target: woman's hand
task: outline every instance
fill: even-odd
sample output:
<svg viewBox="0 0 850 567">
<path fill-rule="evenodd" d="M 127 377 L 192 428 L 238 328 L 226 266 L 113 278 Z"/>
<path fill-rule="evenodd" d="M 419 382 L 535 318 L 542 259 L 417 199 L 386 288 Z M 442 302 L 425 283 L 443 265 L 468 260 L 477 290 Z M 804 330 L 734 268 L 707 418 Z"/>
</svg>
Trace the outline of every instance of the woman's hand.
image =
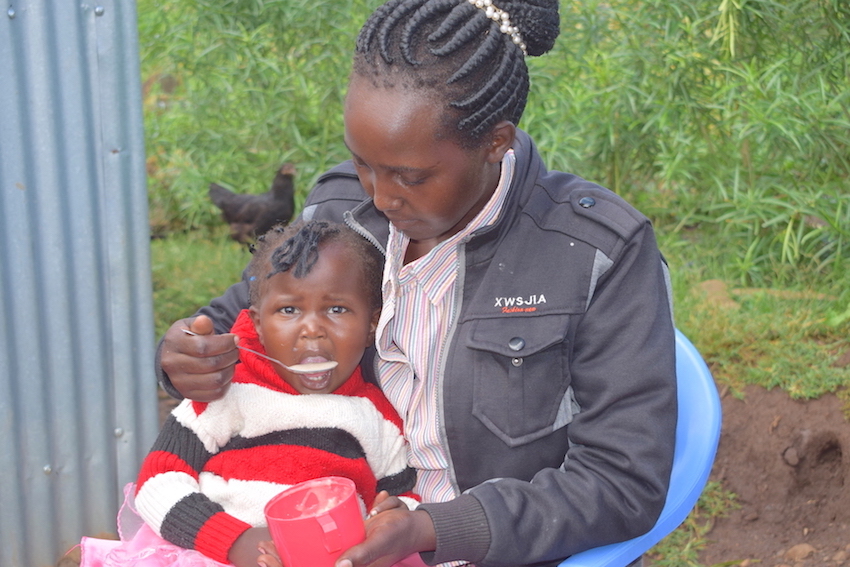
<svg viewBox="0 0 850 567">
<path fill-rule="evenodd" d="M 434 527 L 429 514 L 424 511 L 410 511 L 402 504 L 400 508 L 392 502 L 395 498 L 388 498 L 377 504 L 373 509 L 380 508 L 379 512 L 369 518 L 366 523 L 366 540 L 343 553 L 336 563 L 336 567 L 388 567 L 414 553 L 434 550 L 436 546 L 436 536 Z"/>
<path fill-rule="evenodd" d="M 339 567 L 388 567 L 412 554 L 423 551 L 432 551 L 435 547 L 436 537 L 430 516 L 424 511 L 410 511 L 402 501 L 383 492 L 377 498 L 366 524 L 366 540 L 343 553 L 335 564 Z M 260 555 L 257 560 L 258 564 L 267 567 L 284 567 L 271 540 L 259 543 Z"/>
<path fill-rule="evenodd" d="M 179 320 L 174 323 L 165 334 L 161 347 L 160 363 L 175 389 L 186 398 L 201 402 L 208 402 L 221 398 L 228 389 L 239 354 L 236 346 L 238 339 L 234 334 L 215 335 L 212 322 L 207 316 Z M 191 331 L 195 336 L 187 334 L 185 330 Z"/>
<path fill-rule="evenodd" d="M 382 512 L 398 508 L 402 508 L 407 509 L 407 505 L 399 498 L 395 496 L 390 496 L 387 491 L 382 491 L 377 494 L 373 504 L 373 506 L 368 515 L 368 518 L 373 517 Z"/>
</svg>

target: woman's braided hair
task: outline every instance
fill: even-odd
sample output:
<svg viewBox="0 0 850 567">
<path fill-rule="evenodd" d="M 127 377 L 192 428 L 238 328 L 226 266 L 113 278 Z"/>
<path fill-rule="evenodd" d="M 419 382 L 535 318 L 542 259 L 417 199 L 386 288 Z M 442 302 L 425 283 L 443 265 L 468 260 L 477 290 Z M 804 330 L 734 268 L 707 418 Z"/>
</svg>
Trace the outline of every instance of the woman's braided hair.
<svg viewBox="0 0 850 567">
<path fill-rule="evenodd" d="M 436 103 L 446 104 L 444 124 L 449 134 L 467 148 L 476 147 L 495 124 L 505 119 L 517 125 L 524 111 L 529 88 L 528 71 L 522 49 L 480 8 L 465 0 L 390 0 L 372 14 L 361 30 L 357 40 L 353 69 L 356 76 L 370 79 L 375 87 L 412 89 L 432 97 Z M 510 20 L 522 37 L 528 56 L 538 56 L 550 50 L 559 33 L 558 0 L 493 0 L 493 4 L 510 15 Z"/>
<path fill-rule="evenodd" d="M 349 248 L 352 268 L 361 270 L 362 281 L 366 286 L 363 291 L 369 294 L 370 307 L 379 310 L 382 304 L 381 287 L 383 264 L 383 256 L 377 248 L 345 225 L 322 221 L 312 220 L 287 226 L 277 225 L 259 237 L 252 249 L 253 256 L 247 268 L 249 283 L 250 304 L 258 306 L 264 287 L 264 282 L 276 274 L 291 271 L 294 278 L 303 278 L 309 273 L 318 259 L 321 246 L 331 242 L 338 242 Z"/>
</svg>

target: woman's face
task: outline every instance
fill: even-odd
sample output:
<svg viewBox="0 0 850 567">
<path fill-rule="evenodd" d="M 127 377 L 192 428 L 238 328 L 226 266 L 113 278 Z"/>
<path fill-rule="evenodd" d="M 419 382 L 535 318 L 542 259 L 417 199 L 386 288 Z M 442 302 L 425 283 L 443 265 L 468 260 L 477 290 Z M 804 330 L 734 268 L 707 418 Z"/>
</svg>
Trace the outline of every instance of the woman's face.
<svg viewBox="0 0 850 567">
<path fill-rule="evenodd" d="M 331 393 L 341 386 L 355 370 L 366 348 L 372 340 L 379 314 L 370 304 L 362 270 L 352 269 L 352 251 L 341 242 L 330 242 L 320 246 L 317 261 L 305 277 L 295 278 L 289 271 L 277 274 L 266 280 L 259 304 L 251 307 L 250 314 L 267 354 L 287 365 L 336 361 L 339 365 L 330 371 L 314 375 L 294 374 L 274 364 L 279 376 L 301 393 Z"/>
<path fill-rule="evenodd" d="M 376 88 L 367 80 L 354 76 L 350 83 L 345 105 L 345 142 L 351 153 L 361 184 L 376 206 L 396 228 L 404 233 L 413 241 L 430 248 L 455 234 L 465 227 L 484 206 L 492 195 L 499 180 L 501 159 L 505 152 L 494 151 L 489 143 L 471 150 L 464 149 L 451 139 L 439 139 L 442 109 L 420 94 L 401 89 Z"/>
</svg>

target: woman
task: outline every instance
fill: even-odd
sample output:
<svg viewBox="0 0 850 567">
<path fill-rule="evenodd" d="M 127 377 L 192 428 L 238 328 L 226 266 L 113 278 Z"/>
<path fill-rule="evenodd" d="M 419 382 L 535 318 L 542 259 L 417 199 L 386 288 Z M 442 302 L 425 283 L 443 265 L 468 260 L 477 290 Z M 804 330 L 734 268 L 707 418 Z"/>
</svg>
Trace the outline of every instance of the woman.
<svg viewBox="0 0 850 567">
<path fill-rule="evenodd" d="M 380 385 L 402 416 L 423 503 L 413 512 L 396 509 L 378 514 L 367 522 L 367 541 L 344 553 L 338 565 L 387 565 L 417 550 L 428 564 L 461 560 L 478 565 L 554 564 L 577 551 L 633 537 L 650 529 L 664 504 L 672 459 L 676 416 L 674 338 L 666 271 L 648 220 L 611 192 L 571 174 L 547 171 L 530 138 L 517 129 L 529 89 L 525 57 L 548 52 L 558 33 L 557 0 L 470 3 L 466 0 L 392 0 L 374 12 L 359 35 L 345 107 L 345 140 L 353 159 L 324 174 L 304 205 L 303 218 L 341 219 L 385 252 L 384 307 L 378 328 L 375 367 Z M 220 335 L 247 301 L 244 284 L 237 284 L 193 319 L 178 320 L 166 334 L 161 349 L 162 380 L 189 398 L 214 399 L 226 388 L 236 357 L 233 336 Z M 188 326 L 205 337 L 188 337 L 180 330 Z"/>
</svg>

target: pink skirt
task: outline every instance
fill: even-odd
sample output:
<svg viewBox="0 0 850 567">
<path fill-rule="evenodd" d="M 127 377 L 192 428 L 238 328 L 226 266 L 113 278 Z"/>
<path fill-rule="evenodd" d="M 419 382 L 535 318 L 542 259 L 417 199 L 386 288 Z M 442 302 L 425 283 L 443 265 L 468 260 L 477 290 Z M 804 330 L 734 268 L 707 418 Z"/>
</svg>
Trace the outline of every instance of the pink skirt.
<svg viewBox="0 0 850 567">
<path fill-rule="evenodd" d="M 211 559 L 197 551 L 176 546 L 157 535 L 144 521 L 135 510 L 134 503 L 135 484 L 129 483 L 124 488 L 125 500 L 119 512 L 117 523 L 120 540 L 109 540 L 87 537 L 81 539 L 81 567 L 226 567 L 231 566 Z"/>
<path fill-rule="evenodd" d="M 109 540 L 87 537 L 81 539 L 81 560 L 80 567 L 232 567 L 232 564 L 225 564 L 214 560 L 197 551 L 177 546 L 158 536 L 144 521 L 139 515 L 134 506 L 135 485 L 129 482 L 124 489 L 125 500 L 118 514 L 117 524 L 120 540 Z M 427 567 L 418 554 L 414 554 L 397 563 L 393 567 Z"/>
</svg>

